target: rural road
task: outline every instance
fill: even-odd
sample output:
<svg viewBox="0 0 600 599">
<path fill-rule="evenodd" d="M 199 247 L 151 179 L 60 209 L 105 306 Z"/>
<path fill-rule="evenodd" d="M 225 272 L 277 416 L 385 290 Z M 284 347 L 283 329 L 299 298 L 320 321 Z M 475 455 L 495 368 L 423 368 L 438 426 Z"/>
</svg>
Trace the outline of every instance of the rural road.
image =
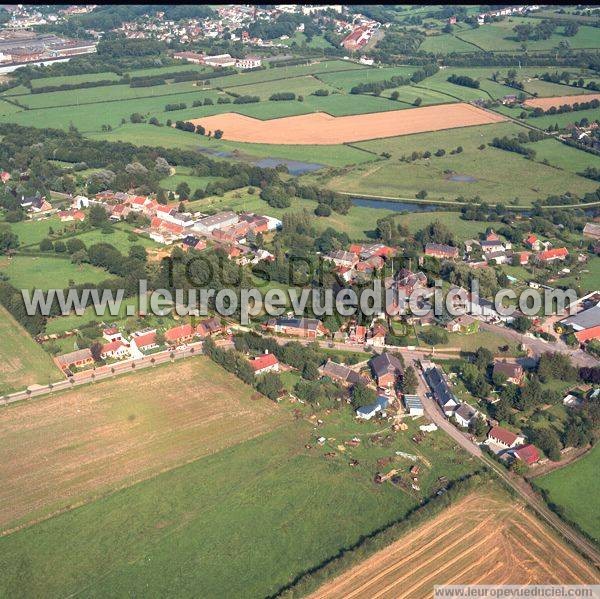
<svg viewBox="0 0 600 599">
<path fill-rule="evenodd" d="M 473 443 L 461 432 L 448 421 L 436 402 L 429 394 L 429 388 L 416 361 L 414 365 L 419 379 L 418 392 L 421 398 L 426 415 L 440 428 L 468 452 L 483 462 L 488 468 L 492 470 L 524 500 L 536 513 L 543 520 L 575 547 L 598 568 L 600 568 L 600 553 L 594 544 L 576 531 L 550 510 L 526 480 L 507 471 L 503 467 L 488 456 L 484 454 L 480 447 Z"/>
<path fill-rule="evenodd" d="M 528 348 L 537 356 L 549 351 L 562 353 L 568 355 L 576 366 L 580 367 L 587 366 L 594 366 L 598 365 L 598 360 L 592 356 L 579 349 L 574 349 L 568 346 L 559 339 L 552 344 L 536 337 L 530 337 L 504 326 L 480 321 L 480 329 L 500 334 L 513 340 L 523 345 Z"/>
</svg>

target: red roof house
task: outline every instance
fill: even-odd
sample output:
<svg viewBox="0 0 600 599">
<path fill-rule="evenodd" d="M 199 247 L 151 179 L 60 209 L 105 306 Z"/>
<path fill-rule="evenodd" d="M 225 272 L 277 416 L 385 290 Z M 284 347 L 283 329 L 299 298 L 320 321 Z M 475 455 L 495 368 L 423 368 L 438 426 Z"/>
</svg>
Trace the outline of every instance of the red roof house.
<svg viewBox="0 0 600 599">
<path fill-rule="evenodd" d="M 539 453 L 535 447 L 531 444 L 527 444 L 513 451 L 513 455 L 518 459 L 523 460 L 526 464 L 531 465 L 537 463 L 540 459 Z"/>
<path fill-rule="evenodd" d="M 544 262 L 548 263 L 557 260 L 564 260 L 569 254 L 568 249 L 564 247 L 562 248 L 557 248 L 543 251 L 537 254 L 536 257 L 538 261 Z"/>
<path fill-rule="evenodd" d="M 255 375 L 263 374 L 264 373 L 279 370 L 279 362 L 277 358 L 274 354 L 264 354 L 257 357 L 250 361 L 250 364 L 253 370 Z"/>
<path fill-rule="evenodd" d="M 193 327 L 189 324 L 185 324 L 170 329 L 165 332 L 165 341 L 170 345 L 178 345 L 186 342 L 191 340 L 195 336 L 195 331 Z"/>
<path fill-rule="evenodd" d="M 579 343 L 583 343 L 587 341 L 600 339 L 600 325 L 592 327 L 575 332 L 574 334 Z"/>
<path fill-rule="evenodd" d="M 524 438 L 508 430 L 498 426 L 494 426 L 488 433 L 488 440 L 498 445 L 508 448 L 514 447 L 520 444 L 524 439 Z"/>
</svg>

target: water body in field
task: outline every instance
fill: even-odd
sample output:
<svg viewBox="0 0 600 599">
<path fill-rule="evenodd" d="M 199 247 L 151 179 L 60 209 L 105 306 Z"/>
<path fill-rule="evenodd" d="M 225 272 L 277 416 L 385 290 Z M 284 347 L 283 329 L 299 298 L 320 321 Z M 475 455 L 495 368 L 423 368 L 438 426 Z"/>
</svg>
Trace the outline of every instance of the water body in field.
<svg viewBox="0 0 600 599">
<path fill-rule="evenodd" d="M 477 179 L 474 177 L 466 175 L 454 175 L 449 178 L 450 181 L 457 182 L 466 182 L 468 183 L 477 182 Z"/>
<path fill-rule="evenodd" d="M 280 165 L 285 165 L 291 175 L 301 175 L 309 172 L 313 172 L 322 168 L 324 168 L 324 165 L 316 163 L 310 163 L 285 159 L 271 158 L 265 158 L 256 162 L 255 165 L 262 168 L 274 168 Z"/>
<path fill-rule="evenodd" d="M 376 200 L 356 197 L 352 199 L 352 204 L 356 206 L 400 212 L 429 212 L 439 210 L 444 210 L 443 206 L 431 204 L 401 202 L 382 200 Z M 448 210 L 448 206 L 444 209 Z"/>
</svg>

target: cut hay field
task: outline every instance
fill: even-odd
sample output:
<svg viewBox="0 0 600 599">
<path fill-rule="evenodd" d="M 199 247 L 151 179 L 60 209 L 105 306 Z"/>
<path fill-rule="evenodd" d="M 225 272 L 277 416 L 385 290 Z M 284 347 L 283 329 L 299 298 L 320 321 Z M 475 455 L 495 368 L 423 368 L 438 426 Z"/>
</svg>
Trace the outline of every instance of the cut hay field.
<svg viewBox="0 0 600 599">
<path fill-rule="evenodd" d="M 0 547 L 0 596 L 68 596 L 76 594 L 103 596 L 198 596 L 198 588 L 203 598 L 232 597 L 262 597 L 274 595 L 298 575 L 327 561 L 343 548 L 350 547 L 374 531 L 405 517 L 421 500 L 420 494 L 404 491 L 391 485 L 375 485 L 372 480 L 378 458 L 396 449 L 415 450 L 410 437 L 417 428 L 411 421 L 406 435 L 396 435 L 391 447 L 378 446 L 365 440 L 381 426 L 376 423 L 356 423 L 350 411 L 335 412 L 325 415 L 324 436 L 345 439 L 357 434 L 365 439 L 364 445 L 329 460 L 323 456 L 329 448 L 304 448 L 308 442 L 314 445 L 315 433 L 313 425 L 305 420 L 289 421 L 284 426 L 184 465 L 3 538 Z M 432 466 L 423 466 L 423 493 L 431 493 L 431 486 L 442 473 L 452 479 L 469 474 L 474 468 L 473 458 L 462 453 L 440 432 L 429 435 L 417 450 Z M 239 417 L 222 420 L 226 431 L 244 424 Z M 126 419 L 131 412 L 124 406 L 120 413 L 127 426 L 135 426 Z M 240 386 L 236 380 L 236 387 L 222 400 L 229 404 Z M 356 454 L 361 464 L 351 469 L 347 461 Z M 200 438 L 189 442 L 196 447 L 207 443 Z M 195 422 L 204 415 L 196 410 L 191 416 Z M 176 397 L 173 413 L 184 398 Z M 410 463 L 397 457 L 403 469 Z M 182 416 L 174 416 L 180 422 L 186 423 Z M 165 401 L 163 411 L 170 409 Z"/>
<path fill-rule="evenodd" d="M 428 199 L 454 200 L 458 197 L 470 198 L 476 195 L 489 202 L 514 202 L 518 205 L 526 205 L 542 197 L 566 191 L 581 195 L 595 190 L 596 183 L 566 170 L 561 170 L 525 159 L 519 155 L 488 146 L 494 137 L 512 136 L 523 129 L 515 123 L 501 123 L 492 125 L 398 137 L 387 139 L 357 143 L 357 147 L 380 153 L 388 152 L 391 158 L 357 166 L 329 179 L 328 185 L 335 190 L 359 194 L 412 198 L 421 190 L 428 191 Z M 414 152 L 430 151 L 432 155 L 429 159 L 418 159 L 412 162 L 402 162 L 398 159 Z M 438 149 L 443 149 L 446 153 L 441 158 L 433 155 Z M 460 145 L 463 152 L 453 155 L 449 153 Z M 455 176 L 469 177 L 473 180 L 451 180 Z M 582 164 L 588 161 L 584 158 Z M 530 146 L 535 149 L 536 144 Z"/>
<path fill-rule="evenodd" d="M 2 530 L 75 506 L 203 456 L 208 455 L 277 427 L 283 422 L 285 414 L 264 397 L 252 401 L 253 390 L 203 356 L 111 380 L 0 410 L 0 478 L 4 481 L 0 491 L 0 525 Z"/>
<path fill-rule="evenodd" d="M 534 108 L 542 108 L 543 110 L 547 110 L 552 107 L 556 107 L 564 105 L 572 105 L 576 103 L 587 102 L 596 99 L 600 99 L 600 94 L 592 93 L 593 94 L 570 95 L 541 98 L 533 98 L 525 101 L 525 105 Z"/>
<path fill-rule="evenodd" d="M 72 283 L 77 284 L 88 283 L 92 284 L 97 283 L 112 277 L 107 271 L 88 264 L 72 264 L 68 257 L 62 258 L 55 255 L 47 256 L 15 256 L 11 258 L 0 257 L 0 270 L 9 277 L 9 281 L 15 288 L 33 289 L 38 288 L 44 290 L 52 288 L 66 288 Z"/>
<path fill-rule="evenodd" d="M 535 479 L 535 484 L 546 491 L 550 502 L 555 503 L 563 509 L 567 519 L 574 522 L 598 543 L 600 543 L 600 506 L 597 500 L 591 502 L 589 498 L 597 498 L 600 494 L 600 482 L 598 476 L 598 470 L 600 466 L 600 446 L 595 446 L 588 454 L 572 463 L 551 473 Z"/>
<path fill-rule="evenodd" d="M 349 599 L 354 597 L 403 598 L 417 599 L 431 597 L 435 585 L 460 584 L 598 584 L 600 577 L 598 571 L 527 511 L 521 502 L 516 502 L 494 485 L 484 490 L 474 492 L 450 507 L 437 517 L 412 530 L 405 536 L 325 585 L 311 595 L 309 599 Z"/>
<path fill-rule="evenodd" d="M 337 118 L 321 113 L 261 121 L 235 113 L 230 113 L 189 120 L 195 124 L 199 124 L 212 131 L 219 129 L 223 131 L 223 138 L 231 141 L 282 144 L 336 144 L 412 134 L 427 131 L 435 131 L 504 121 L 503 116 L 484 111 L 468 104 L 459 103 L 450 105 L 440 105 L 389 112 L 364 114 Z"/>
<path fill-rule="evenodd" d="M 14 319 L 4 307 L 0 306 L 0 395 L 14 391 L 21 390 L 33 384 L 46 384 L 60 380 L 62 376 L 50 357 Z"/>
</svg>

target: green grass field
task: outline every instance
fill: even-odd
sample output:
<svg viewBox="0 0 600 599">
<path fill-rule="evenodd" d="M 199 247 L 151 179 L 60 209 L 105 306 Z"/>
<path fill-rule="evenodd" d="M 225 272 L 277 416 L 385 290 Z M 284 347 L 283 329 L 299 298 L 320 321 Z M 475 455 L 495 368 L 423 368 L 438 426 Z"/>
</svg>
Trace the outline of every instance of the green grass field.
<svg viewBox="0 0 600 599">
<path fill-rule="evenodd" d="M 446 54 L 444 53 L 463 52 L 471 52 L 476 51 L 476 48 L 471 44 L 459 39 L 452 34 L 441 34 L 437 35 L 428 35 L 419 47 L 419 50 L 426 52 Z"/>
<path fill-rule="evenodd" d="M 60 258 L 53 254 L 48 256 L 38 257 L 17 256 L 10 258 L 0 257 L 0 270 L 9 277 L 9 281 L 15 288 L 33 289 L 38 288 L 44 290 L 55 288 L 67 288 L 71 281 L 75 284 L 88 283 L 94 284 L 107 279 L 111 276 L 108 272 L 88 264 L 73 265 L 68 258 Z"/>
<path fill-rule="evenodd" d="M 387 80 L 394 76 L 401 76 L 406 77 L 410 76 L 416 67 L 404 66 L 403 67 L 371 68 L 357 72 L 349 70 L 344 72 L 328 73 L 323 72 L 318 74 L 317 78 L 326 84 L 344 91 L 349 92 L 351 88 L 362 83 L 369 83 Z"/>
<path fill-rule="evenodd" d="M 597 475 L 600 464 L 600 446 L 595 446 L 586 456 L 569 465 L 544 476 L 535 479 L 536 484 L 548 492 L 550 501 L 562 507 L 567 518 L 577 523 L 579 527 L 598 542 L 600 542 L 600 506 L 598 501 L 592 500 L 600 494 L 600 482 Z"/>
<path fill-rule="evenodd" d="M 32 338 L 26 330 L 21 327 L 4 307 L 0 306 L 0 395 L 14 391 L 18 391 L 32 384 L 46 384 L 60 380 L 62 376 L 50 357 Z"/>
<path fill-rule="evenodd" d="M 462 30 L 457 34 L 462 40 L 476 45 L 486 51 L 520 51 L 521 43 L 516 38 L 513 29 L 516 24 L 532 23 L 532 19 L 514 17 L 495 23 L 487 24 L 475 29 Z M 528 51 L 537 51 L 550 50 L 557 47 L 561 41 L 567 40 L 572 48 L 600 48 L 597 31 L 592 27 L 586 26 L 581 26 L 577 34 L 571 38 L 563 35 L 564 28 L 560 25 L 551 37 L 545 40 L 531 40 L 526 43 Z"/>
<path fill-rule="evenodd" d="M 403 491 L 389 484 L 375 485 L 372 480 L 378 458 L 399 449 L 415 453 L 408 434 L 398 435 L 387 449 L 368 442 L 367 435 L 382 427 L 376 423 L 356 424 L 349 409 L 322 417 L 326 423 L 318 433 L 341 441 L 357 434 L 365 440 L 362 446 L 328 461 L 322 456 L 330 447 L 305 449 L 306 442 L 314 443 L 315 433 L 308 422 L 299 421 L 221 451 L 4 538 L 0 548 L 0 563 L 3 572 L 0 594 L 10 596 L 17 592 L 33 596 L 63 596 L 78 593 L 101 595 L 158 595 L 192 596 L 202 589 L 202 597 L 251 597 L 271 595 L 301 572 L 314 567 L 375 529 L 404 517 L 420 500 L 421 494 Z M 452 446 L 451 441 L 440 432 L 429 435 L 417 450 L 433 464 L 422 468 L 421 487 L 424 495 L 442 474 L 452 479 L 472 470 L 474 462 Z M 349 469 L 348 458 L 356 456 L 361 465 Z M 402 470 L 411 463 L 399 461 Z M 417 424 L 410 422 L 411 432 Z"/>
<path fill-rule="evenodd" d="M 494 137 L 507 135 L 511 136 L 522 130 L 520 126 L 513 123 L 496 124 L 412 135 L 357 143 L 357 147 L 377 152 L 387 152 L 392 155 L 390 159 L 358 166 L 330 179 L 328 183 L 331 188 L 352 193 L 412 198 L 421 190 L 426 190 L 430 199 L 453 200 L 461 196 L 467 198 L 478 195 L 488 202 L 514 202 L 518 205 L 527 205 L 538 198 L 564 191 L 571 191 L 579 196 L 598 187 L 594 182 L 569 172 L 527 160 L 520 155 L 486 146 Z M 408 163 L 397 160 L 404 155 L 409 156 L 414 151 L 435 153 L 437 149 L 444 149 L 446 153 L 443 157 L 433 157 Z M 476 181 L 456 181 L 451 179 L 455 175 L 471 177 Z M 450 151 L 459 146 L 463 147 L 463 153 L 450 155 Z"/>
<path fill-rule="evenodd" d="M 536 161 L 541 161 L 546 160 L 553 166 L 563 169 L 572 173 L 577 173 L 581 172 L 587 167 L 591 167 L 600 168 L 600 157 L 566 145 L 555 139 L 548 139 L 529 145 L 536 153 Z"/>
</svg>

